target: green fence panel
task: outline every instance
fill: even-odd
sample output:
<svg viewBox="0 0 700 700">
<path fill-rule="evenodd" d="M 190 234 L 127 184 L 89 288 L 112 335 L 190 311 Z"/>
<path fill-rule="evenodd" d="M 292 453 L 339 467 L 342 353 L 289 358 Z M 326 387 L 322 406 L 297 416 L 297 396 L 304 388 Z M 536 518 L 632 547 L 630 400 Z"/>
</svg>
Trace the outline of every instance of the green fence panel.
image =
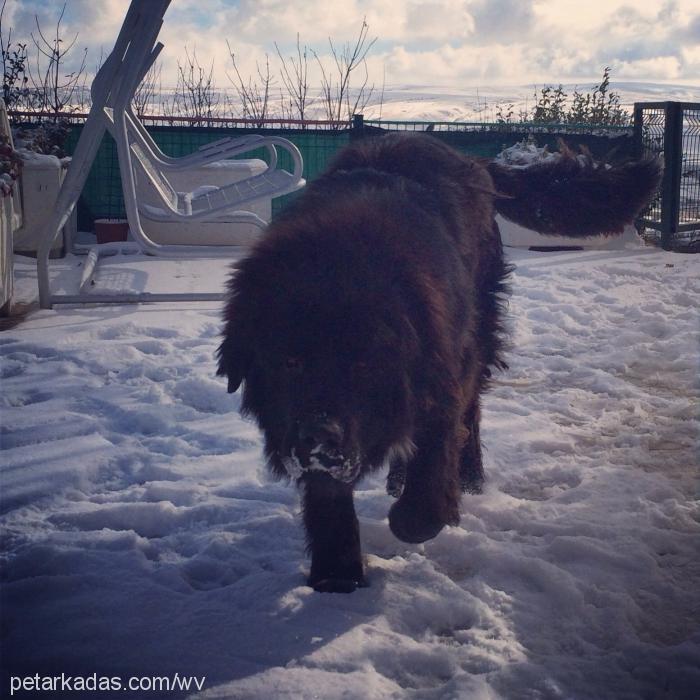
<svg viewBox="0 0 700 700">
<path fill-rule="evenodd" d="M 115 143 L 111 136 L 105 134 L 84 186 L 82 194 L 77 205 L 78 223 L 78 229 L 84 231 L 92 230 L 94 220 L 100 218 L 125 218 L 125 214 L 116 147 Z M 73 125 L 65 146 L 66 153 L 72 155 L 84 125 Z"/>
<path fill-rule="evenodd" d="M 324 170 L 333 156 L 353 138 L 366 138 L 388 130 L 430 131 L 431 135 L 467 154 L 484 157 L 494 157 L 504 148 L 530 137 L 540 146 L 549 145 L 552 150 L 556 148 L 557 138 L 562 138 L 573 148 L 583 145 L 599 158 L 614 150 L 618 156 L 633 155 L 634 144 L 630 129 L 607 130 L 595 133 L 552 127 L 546 130 L 514 129 L 494 126 L 449 124 L 446 128 L 428 128 L 436 126 L 418 122 L 393 122 L 365 123 L 361 128 L 352 130 L 231 128 L 186 126 L 150 126 L 149 131 L 164 153 L 176 157 L 188 154 L 205 144 L 219 139 L 255 133 L 281 136 L 288 139 L 300 149 L 304 163 L 304 177 L 311 182 Z M 91 230 L 93 221 L 98 218 L 125 218 L 125 212 L 115 143 L 110 135 L 105 135 L 88 177 L 78 208 L 78 225 L 81 230 Z M 83 125 L 73 125 L 66 147 L 68 154 L 73 152 Z M 273 200 L 272 211 L 274 217 L 298 192 Z M 291 163 L 287 153 L 280 153 L 280 166 L 291 170 Z M 246 153 L 243 157 L 266 157 L 264 149 Z"/>
<path fill-rule="evenodd" d="M 632 157 L 634 153 L 633 129 L 626 127 L 593 127 L 586 125 L 529 125 L 475 124 L 444 122 L 434 122 L 364 121 L 364 127 L 375 131 L 378 126 L 383 131 L 399 131 L 426 132 L 463 153 L 474 156 L 492 158 L 498 155 L 504 149 L 529 138 L 538 146 L 548 146 L 552 151 L 556 150 L 560 139 L 575 151 L 581 146 L 588 149 L 595 157 L 603 159 L 612 155 L 616 157 Z"/>
</svg>

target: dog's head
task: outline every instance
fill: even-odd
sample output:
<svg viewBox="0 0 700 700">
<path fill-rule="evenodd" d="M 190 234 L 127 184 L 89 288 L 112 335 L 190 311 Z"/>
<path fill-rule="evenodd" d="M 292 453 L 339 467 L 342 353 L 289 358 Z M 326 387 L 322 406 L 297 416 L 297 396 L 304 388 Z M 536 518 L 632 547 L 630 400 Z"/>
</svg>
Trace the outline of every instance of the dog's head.
<svg viewBox="0 0 700 700">
<path fill-rule="evenodd" d="M 393 323 L 376 316 L 375 309 L 339 306 L 333 309 L 301 306 L 290 300 L 276 308 L 262 308 L 257 299 L 238 296 L 219 353 L 219 373 L 228 377 L 230 392 L 243 383 L 242 411 L 256 419 L 265 436 L 267 456 L 274 471 L 297 478 L 307 469 L 320 469 L 343 481 L 354 481 L 363 469 L 381 465 L 393 450 L 394 455 L 409 446 L 413 411 L 412 385 L 406 360 L 410 353 L 405 336 L 412 334 L 409 324 L 403 332 Z M 246 327 L 245 318 L 252 319 L 250 306 L 255 308 L 256 324 Z"/>
<path fill-rule="evenodd" d="M 338 479 L 352 483 L 364 469 L 381 465 L 386 459 L 409 456 L 415 409 L 413 374 L 419 340 L 406 309 L 408 302 L 389 276 L 357 267 L 377 262 L 370 256 L 332 249 L 320 253 L 319 242 L 309 244 L 308 237 L 294 236 L 294 242 L 277 235 L 257 247 L 232 275 L 223 342 L 218 350 L 219 374 L 227 376 L 230 393 L 243 384 L 242 412 L 255 418 L 264 434 L 267 457 L 274 472 L 298 478 L 308 469 L 325 470 Z M 376 280 L 369 287 L 365 280 Z"/>
</svg>

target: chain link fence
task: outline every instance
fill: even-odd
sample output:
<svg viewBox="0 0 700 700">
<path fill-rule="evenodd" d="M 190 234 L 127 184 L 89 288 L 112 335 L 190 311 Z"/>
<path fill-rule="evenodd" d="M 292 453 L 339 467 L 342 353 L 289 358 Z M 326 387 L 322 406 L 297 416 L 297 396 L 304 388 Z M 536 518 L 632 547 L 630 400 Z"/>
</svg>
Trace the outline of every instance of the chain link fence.
<svg viewBox="0 0 700 700">
<path fill-rule="evenodd" d="M 634 114 L 634 129 L 637 155 L 653 154 L 662 157 L 664 164 L 664 176 L 656 196 L 650 206 L 640 219 L 645 237 L 660 244 L 664 249 L 694 252 L 700 251 L 700 103 L 661 102 L 657 103 L 636 103 Z"/>
</svg>

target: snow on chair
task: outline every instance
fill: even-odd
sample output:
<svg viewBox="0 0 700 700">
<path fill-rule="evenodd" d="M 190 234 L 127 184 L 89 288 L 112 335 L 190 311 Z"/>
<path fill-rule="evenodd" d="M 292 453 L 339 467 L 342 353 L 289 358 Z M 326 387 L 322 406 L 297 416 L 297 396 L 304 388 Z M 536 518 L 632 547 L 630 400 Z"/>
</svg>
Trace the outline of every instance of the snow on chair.
<svg viewBox="0 0 700 700">
<path fill-rule="evenodd" d="M 237 251 L 233 244 L 218 246 L 197 243 L 196 232 L 202 223 L 225 220 L 265 226 L 266 222 L 253 212 L 241 209 L 263 198 L 279 196 L 303 187 L 301 155 L 294 145 L 280 137 L 247 136 L 222 140 L 179 160 L 163 155 L 134 116 L 130 104 L 138 84 L 163 47 L 157 40 L 170 0 L 132 0 L 113 50 L 95 77 L 92 89 L 92 106 L 74 153 L 73 158 L 39 248 L 37 265 L 41 308 L 49 308 L 56 303 L 122 303 L 147 301 L 208 300 L 221 299 L 224 294 L 166 294 L 132 293 L 101 295 L 84 293 L 102 251 L 112 254 L 116 249 L 113 245 L 94 246 L 89 257 L 79 295 L 51 295 L 48 266 L 49 250 L 58 232 L 72 212 L 81 193 L 104 133 L 108 130 L 115 139 L 129 227 L 141 251 L 153 255 L 190 258 L 216 257 Z M 269 163 L 263 172 L 225 186 L 202 187 L 207 182 L 202 182 L 190 192 L 177 192 L 168 179 L 168 173 L 184 170 L 263 147 L 269 153 Z M 185 244 L 160 244 L 153 241 L 143 229 L 142 218 L 161 222 L 192 223 L 192 241 Z M 294 165 L 291 173 L 277 167 L 277 148 L 284 148 L 290 155 Z M 158 195 L 157 207 L 143 202 L 140 187 L 145 184 Z"/>
</svg>

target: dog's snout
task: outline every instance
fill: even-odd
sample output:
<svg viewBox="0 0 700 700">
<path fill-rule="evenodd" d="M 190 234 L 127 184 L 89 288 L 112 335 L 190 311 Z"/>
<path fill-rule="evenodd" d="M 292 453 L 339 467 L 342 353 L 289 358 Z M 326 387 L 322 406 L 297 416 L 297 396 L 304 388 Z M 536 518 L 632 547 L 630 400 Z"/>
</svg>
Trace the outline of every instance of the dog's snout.
<svg viewBox="0 0 700 700">
<path fill-rule="evenodd" d="M 342 426 L 336 421 L 325 418 L 315 418 L 308 421 L 302 422 L 299 429 L 299 441 L 309 449 L 319 446 L 329 449 L 339 451 L 342 445 L 344 434 Z"/>
</svg>

